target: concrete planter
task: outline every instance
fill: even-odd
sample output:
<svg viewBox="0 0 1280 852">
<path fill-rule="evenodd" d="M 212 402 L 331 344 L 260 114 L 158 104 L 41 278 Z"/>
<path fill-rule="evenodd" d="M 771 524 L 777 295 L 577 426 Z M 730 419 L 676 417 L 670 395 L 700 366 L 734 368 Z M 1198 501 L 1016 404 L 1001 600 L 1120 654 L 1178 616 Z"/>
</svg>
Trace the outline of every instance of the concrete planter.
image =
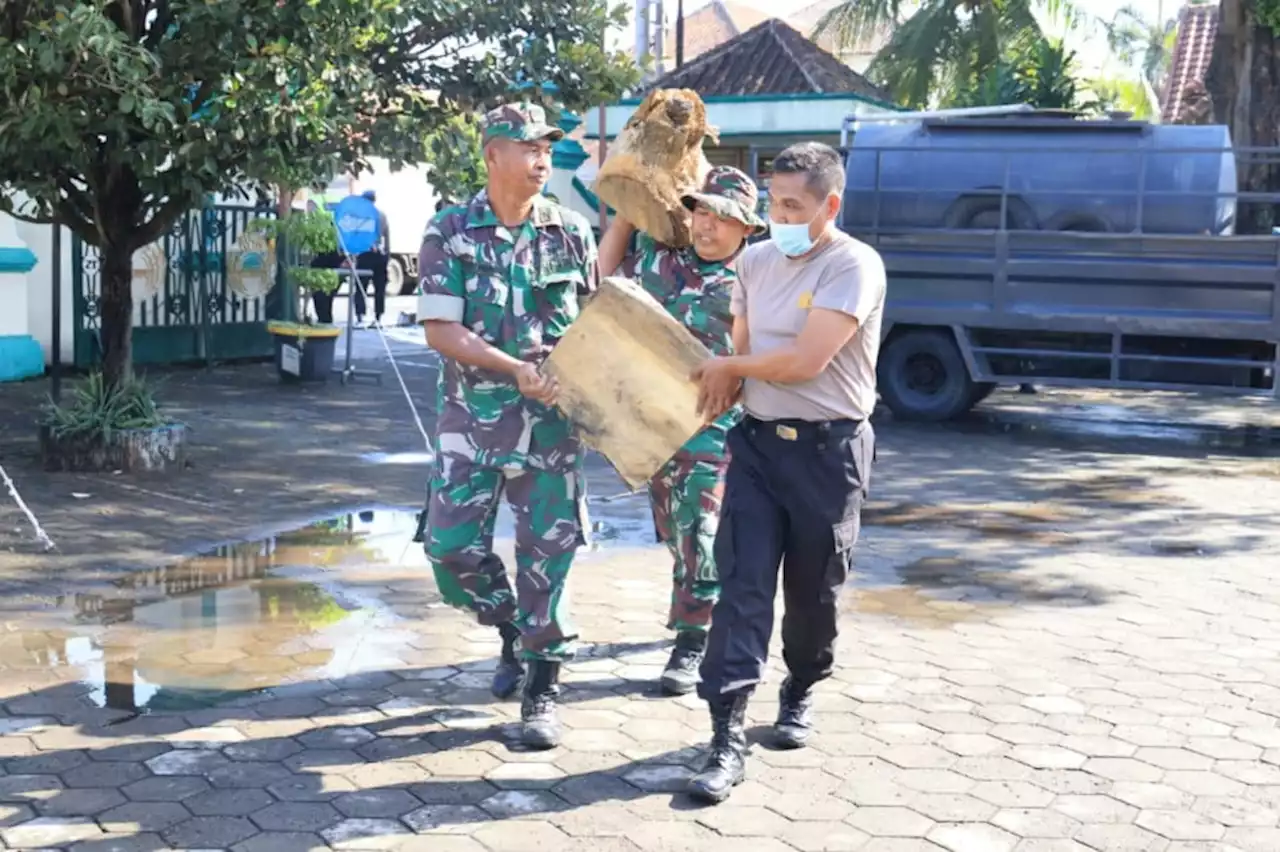
<svg viewBox="0 0 1280 852">
<path fill-rule="evenodd" d="M 111 471 L 138 472 L 156 472 L 183 468 L 186 459 L 187 429 L 182 423 L 149 429 L 122 430 L 112 434 L 110 440 L 75 438 L 55 438 L 47 426 L 40 429 L 40 444 L 43 466 L 46 471 L 91 472 Z"/>
</svg>

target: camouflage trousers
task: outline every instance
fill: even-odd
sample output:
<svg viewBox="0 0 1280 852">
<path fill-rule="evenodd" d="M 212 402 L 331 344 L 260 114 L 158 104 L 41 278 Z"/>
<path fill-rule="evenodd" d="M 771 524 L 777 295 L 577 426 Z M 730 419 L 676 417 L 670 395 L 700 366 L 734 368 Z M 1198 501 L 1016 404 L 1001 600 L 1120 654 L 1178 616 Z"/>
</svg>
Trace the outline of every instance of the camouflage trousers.
<svg viewBox="0 0 1280 852">
<path fill-rule="evenodd" d="M 474 612 L 483 626 L 514 622 L 521 632 L 521 654 L 526 659 L 564 660 L 571 657 L 577 635 L 566 614 L 566 581 L 576 549 L 585 543 L 588 527 L 585 509 L 585 492 L 580 469 L 553 471 L 494 467 L 443 456 L 438 461 L 427 505 L 426 552 L 445 603 Z M 515 517 L 516 578 L 514 591 L 504 562 L 493 551 L 494 528 L 499 505 L 504 493 Z"/>
<path fill-rule="evenodd" d="M 722 498 L 727 459 L 708 460 L 677 455 L 650 480 L 649 493 L 658 538 L 666 543 L 673 559 L 673 587 L 667 627 L 679 631 L 704 632 L 709 628 L 713 608 L 720 595 L 720 582 L 713 554 Z"/>
</svg>

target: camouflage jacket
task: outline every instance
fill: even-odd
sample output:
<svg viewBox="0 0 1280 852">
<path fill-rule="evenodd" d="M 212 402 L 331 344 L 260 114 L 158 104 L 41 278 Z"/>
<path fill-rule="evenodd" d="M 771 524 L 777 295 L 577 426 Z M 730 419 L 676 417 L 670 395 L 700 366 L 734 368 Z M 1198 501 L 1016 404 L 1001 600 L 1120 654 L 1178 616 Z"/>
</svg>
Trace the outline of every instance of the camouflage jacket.
<svg viewBox="0 0 1280 852">
<path fill-rule="evenodd" d="M 459 322 L 488 343 L 514 357 L 540 364 L 578 315 L 581 299 L 597 288 L 597 249 L 591 229 L 583 217 L 539 195 L 527 222 L 513 231 L 500 223 L 483 190 L 466 205 L 444 208 L 427 226 L 419 256 L 418 321 L 443 320 Z M 490 466 L 564 470 L 578 464 L 583 450 L 572 425 L 557 409 L 526 399 L 507 375 L 445 359 L 438 379 L 437 453 Z"/>
<path fill-rule="evenodd" d="M 715 355 L 731 354 L 733 350 L 730 300 L 736 277 L 730 261 L 708 262 L 701 260 L 692 247 L 676 248 L 661 244 L 642 232 L 637 234 L 637 247 L 623 263 L 621 273 L 635 280 Z M 724 456 L 727 432 L 741 417 L 741 411 L 736 408 L 723 415 L 682 446 L 679 457 L 717 459 Z"/>
</svg>

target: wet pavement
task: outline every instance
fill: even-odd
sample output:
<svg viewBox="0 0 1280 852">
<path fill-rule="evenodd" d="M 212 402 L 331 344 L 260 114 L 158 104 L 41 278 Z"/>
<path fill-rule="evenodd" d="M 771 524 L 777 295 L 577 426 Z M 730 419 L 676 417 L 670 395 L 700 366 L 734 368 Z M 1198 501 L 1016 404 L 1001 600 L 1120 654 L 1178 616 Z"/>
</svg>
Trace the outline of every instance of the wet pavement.
<svg viewBox="0 0 1280 852">
<path fill-rule="evenodd" d="M 777 655 L 750 712 L 753 747 L 748 780 L 722 808 L 696 809 L 679 793 L 706 739 L 705 711 L 694 698 L 659 698 L 653 685 L 666 655 L 667 559 L 653 542 L 644 498 L 626 494 L 604 464 L 591 465 L 595 541 L 573 569 L 573 606 L 585 644 L 565 675 L 565 745 L 547 753 L 522 752 L 511 739 L 519 706 L 493 700 L 486 689 L 497 651 L 496 636 L 440 603 L 420 548 L 411 541 L 428 460 L 388 368 L 382 388 L 364 384 L 301 397 L 215 372 L 173 392 L 197 438 L 194 474 L 161 480 L 26 475 L 19 481 L 68 554 L 0 560 L 0 584 L 39 573 L 39 595 L 5 595 L 0 613 L 0 848 L 106 850 L 422 849 L 434 852 L 863 850 L 867 852 L 1272 851 L 1280 849 L 1280 536 L 1280 467 L 1266 430 L 1280 422 L 1271 406 L 1086 394 L 996 395 L 968 421 L 946 428 L 879 423 L 880 455 L 844 610 L 838 671 L 819 688 L 817 738 L 805 751 L 772 752 L 765 737 L 782 671 Z M 510 560 L 510 516 L 502 514 L 498 550 Z M 156 559 L 159 549 L 202 556 Z"/>
<path fill-rule="evenodd" d="M 0 640 L 0 840 L 10 849 L 453 850 L 826 850 L 986 852 L 1264 850 L 1280 849 L 1280 603 L 1272 576 L 1280 539 L 1269 520 L 1280 482 L 1236 469 L 1165 459 L 1089 460 L 1044 471 L 1031 456 L 1002 456 L 1019 467 L 983 488 L 987 459 L 971 455 L 968 493 L 950 494 L 928 484 L 929 447 L 888 444 L 884 467 L 905 473 L 903 451 L 921 468 L 919 482 L 902 475 L 869 510 L 857 575 L 846 594 L 840 666 L 819 689 L 819 736 L 807 751 L 772 752 L 763 733 L 775 710 L 779 661 L 751 708 L 753 751 L 748 779 L 720 809 L 697 809 L 677 791 L 698 763 L 707 725 L 696 698 L 659 698 L 653 685 L 665 656 L 666 563 L 653 543 L 643 499 L 596 500 L 597 541 L 576 563 L 573 593 L 585 647 L 565 675 L 565 744 L 549 753 L 522 752 L 512 739 L 519 706 L 492 700 L 486 688 L 498 645 L 492 633 L 440 604 L 418 545 L 413 509 L 361 508 L 150 571 L 128 573 L 2 625 Z M 497 550 L 510 559 L 509 517 L 503 514 Z"/>
</svg>

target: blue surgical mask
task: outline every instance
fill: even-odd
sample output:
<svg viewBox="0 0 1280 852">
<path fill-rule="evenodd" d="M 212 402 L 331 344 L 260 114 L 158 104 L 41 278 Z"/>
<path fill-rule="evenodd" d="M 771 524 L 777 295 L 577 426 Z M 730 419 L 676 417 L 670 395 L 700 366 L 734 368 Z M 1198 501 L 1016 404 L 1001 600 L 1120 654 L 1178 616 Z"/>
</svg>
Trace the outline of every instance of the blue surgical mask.
<svg viewBox="0 0 1280 852">
<path fill-rule="evenodd" d="M 816 241 L 810 236 L 809 232 L 812 222 L 800 224 L 783 224 L 770 219 L 770 239 L 784 255 L 795 258 L 804 255 L 814 247 Z"/>
</svg>

